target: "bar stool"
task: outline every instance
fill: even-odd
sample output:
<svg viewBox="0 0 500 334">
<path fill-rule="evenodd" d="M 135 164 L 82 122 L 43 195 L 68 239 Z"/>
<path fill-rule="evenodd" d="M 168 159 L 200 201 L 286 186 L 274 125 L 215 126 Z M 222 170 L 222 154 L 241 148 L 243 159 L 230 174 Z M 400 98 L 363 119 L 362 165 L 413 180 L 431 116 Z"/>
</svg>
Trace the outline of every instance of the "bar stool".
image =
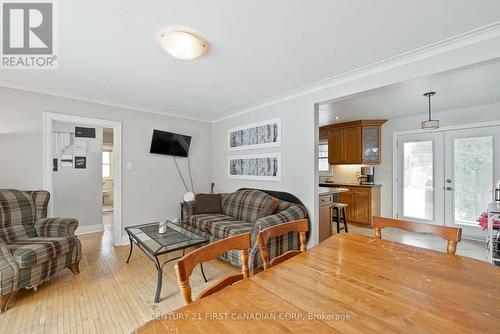
<svg viewBox="0 0 500 334">
<path fill-rule="evenodd" d="M 344 230 L 346 234 L 347 232 L 348 234 L 348 228 L 346 216 L 346 209 L 349 205 L 342 203 L 335 203 L 334 201 L 333 205 L 334 215 L 332 218 L 336 223 L 337 231 L 338 234 L 342 230 Z M 342 212 L 342 218 L 344 226 L 341 230 L 340 225 L 341 219 L 340 212 Z"/>
</svg>

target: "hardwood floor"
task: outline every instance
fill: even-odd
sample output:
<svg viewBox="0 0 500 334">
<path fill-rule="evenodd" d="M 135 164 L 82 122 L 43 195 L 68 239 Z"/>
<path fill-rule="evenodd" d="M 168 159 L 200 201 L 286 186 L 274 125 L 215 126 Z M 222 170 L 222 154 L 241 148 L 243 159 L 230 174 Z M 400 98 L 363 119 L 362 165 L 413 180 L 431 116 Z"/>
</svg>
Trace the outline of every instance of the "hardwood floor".
<svg viewBox="0 0 500 334">
<path fill-rule="evenodd" d="M 409 245 L 446 252 L 447 242 L 438 236 L 432 235 L 427 235 L 409 232 L 391 228 L 387 228 L 382 231 L 383 239 L 385 239 Z M 462 239 L 462 241 L 458 243 L 457 248 L 456 255 L 474 258 L 482 261 L 486 261 L 486 243 L 467 239 Z M 374 237 L 373 229 L 352 224 L 349 224 L 349 232 L 361 234 Z"/>
<path fill-rule="evenodd" d="M 80 266 L 80 274 L 74 276 L 69 269 L 57 274 L 55 278 L 39 286 L 37 291 L 23 289 L 16 295 L 14 305 L 6 312 L 0 315 L 0 332 L 4 332 L 8 328 L 10 333 L 128 333 L 160 314 L 179 308 L 184 305 L 176 281 L 174 266 L 175 260 L 165 265 L 161 301 L 158 305 L 153 302 L 156 280 L 156 271 L 154 265 L 139 249 L 135 248 L 130 263 L 125 264 L 129 246 L 113 247 L 111 237 L 111 223 L 105 220 L 105 232 L 79 236 L 83 247 L 83 256 Z M 238 269 L 220 261 L 211 261 L 204 266 L 209 282 L 204 284 L 199 269 L 195 269 L 190 279 L 194 296 L 226 275 L 238 273 Z M 403 232 L 384 231 L 384 239 L 387 239 L 426 248 L 445 250 L 446 242 L 432 236 L 424 236 Z M 465 240 L 458 244 L 457 254 L 477 258 L 484 260 L 484 243 Z M 350 232 L 373 236 L 372 229 L 350 225 Z"/>
<path fill-rule="evenodd" d="M 8 311 L 0 315 L 0 332 L 5 333 L 5 329 L 9 329 L 9 333 L 128 333 L 158 315 L 175 309 L 183 305 L 176 280 L 174 267 L 175 260 L 164 266 L 163 286 L 160 304 L 153 303 L 156 281 L 156 272 L 153 262 L 146 257 L 141 250 L 135 248 L 129 264 L 125 264 L 130 246 L 112 247 L 111 230 L 107 228 L 105 232 L 79 236 L 83 249 L 83 256 L 80 265 L 80 274 L 74 276 L 69 269 L 58 274 L 50 281 L 39 286 L 37 291 L 21 289 L 16 295 L 15 302 Z M 199 269 L 195 269 L 191 278 L 191 284 L 195 295 L 227 274 L 237 273 L 238 269 L 219 261 L 213 261 L 203 265 L 209 282 L 204 283 Z M 171 253 L 168 258 L 175 257 Z"/>
</svg>

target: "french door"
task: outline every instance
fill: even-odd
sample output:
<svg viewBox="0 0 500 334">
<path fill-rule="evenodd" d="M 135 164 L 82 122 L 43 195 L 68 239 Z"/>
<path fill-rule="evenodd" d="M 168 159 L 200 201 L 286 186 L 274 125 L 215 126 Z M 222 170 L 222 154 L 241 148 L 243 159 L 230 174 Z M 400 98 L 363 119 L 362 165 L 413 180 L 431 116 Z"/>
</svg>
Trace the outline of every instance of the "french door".
<svg viewBox="0 0 500 334">
<path fill-rule="evenodd" d="M 444 167 L 442 158 L 444 154 L 444 141 L 442 133 L 424 133 L 420 134 L 408 135 L 398 137 L 398 157 L 397 161 L 398 167 L 398 175 L 397 179 L 398 187 L 398 218 L 414 221 L 444 225 L 444 192 L 439 190 L 444 187 Z"/>
<path fill-rule="evenodd" d="M 449 226 L 461 227 L 465 236 L 476 238 L 483 238 L 486 234 L 478 226 L 476 220 L 486 209 L 488 204 L 493 201 L 495 180 L 500 179 L 500 166 L 497 158 L 500 157 L 500 127 L 483 127 L 467 129 L 398 136 L 398 175 L 397 179 L 398 187 L 398 218 Z"/>
</svg>

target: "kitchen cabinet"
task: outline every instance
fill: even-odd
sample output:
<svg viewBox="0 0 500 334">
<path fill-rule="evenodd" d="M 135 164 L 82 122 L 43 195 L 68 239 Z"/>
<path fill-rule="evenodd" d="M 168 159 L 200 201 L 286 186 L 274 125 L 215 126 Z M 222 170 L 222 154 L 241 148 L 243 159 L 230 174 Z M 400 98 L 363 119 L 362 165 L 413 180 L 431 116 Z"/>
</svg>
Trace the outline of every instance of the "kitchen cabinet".
<svg viewBox="0 0 500 334">
<path fill-rule="evenodd" d="M 319 196 L 319 240 L 320 242 L 330 237 L 334 233 L 334 229 L 332 225 L 333 207 L 333 202 L 339 202 L 339 194 L 347 191 L 347 189 L 342 187 L 320 187 L 319 190 L 320 191 Z"/>
<path fill-rule="evenodd" d="M 345 158 L 344 149 L 344 143 L 343 130 L 328 130 L 328 159 L 330 165 L 340 164 L 344 163 Z"/>
<path fill-rule="evenodd" d="M 319 243 L 326 239 L 332 235 L 332 217 L 333 195 L 320 195 L 319 200 Z"/>
<path fill-rule="evenodd" d="M 387 120 L 362 120 L 352 122 L 342 123 L 325 126 L 320 128 L 320 133 L 324 136 L 325 130 L 328 134 L 329 154 L 329 162 L 331 165 L 348 164 L 380 164 L 381 158 L 381 127 Z"/>
<path fill-rule="evenodd" d="M 347 188 L 349 191 L 340 194 L 340 203 L 344 203 L 348 205 L 348 207 L 346 211 L 348 223 L 354 223 L 372 226 L 372 216 L 380 216 L 380 186 L 366 187 L 352 187 L 340 186 L 343 188 Z"/>
<path fill-rule="evenodd" d="M 319 132 L 319 136 L 320 142 L 323 142 L 328 140 L 328 130 L 326 129 L 320 129 Z"/>
<path fill-rule="evenodd" d="M 343 154 L 345 163 L 361 163 L 362 161 L 361 151 L 360 149 L 362 142 L 362 128 L 358 126 L 354 127 L 351 127 L 343 129 L 343 144 L 344 150 Z"/>
</svg>

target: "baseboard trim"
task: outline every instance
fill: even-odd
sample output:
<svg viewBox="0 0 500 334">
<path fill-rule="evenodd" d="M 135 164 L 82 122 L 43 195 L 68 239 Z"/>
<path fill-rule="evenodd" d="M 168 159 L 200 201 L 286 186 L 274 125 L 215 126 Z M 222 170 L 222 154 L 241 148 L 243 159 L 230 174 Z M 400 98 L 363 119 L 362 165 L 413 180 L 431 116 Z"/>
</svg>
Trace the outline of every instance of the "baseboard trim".
<svg viewBox="0 0 500 334">
<path fill-rule="evenodd" d="M 122 235 L 122 237 L 121 241 L 120 246 L 129 245 L 130 245 L 130 241 L 128 235 Z"/>
<path fill-rule="evenodd" d="M 487 242 L 484 237 L 474 236 L 466 235 L 462 235 L 462 239 L 467 240 L 475 241 L 485 243 Z"/>
<path fill-rule="evenodd" d="M 76 235 L 82 235 L 92 233 L 103 232 L 104 230 L 104 225 L 102 224 L 95 224 L 97 225 L 80 226 L 76 229 L 75 234 Z"/>
</svg>

